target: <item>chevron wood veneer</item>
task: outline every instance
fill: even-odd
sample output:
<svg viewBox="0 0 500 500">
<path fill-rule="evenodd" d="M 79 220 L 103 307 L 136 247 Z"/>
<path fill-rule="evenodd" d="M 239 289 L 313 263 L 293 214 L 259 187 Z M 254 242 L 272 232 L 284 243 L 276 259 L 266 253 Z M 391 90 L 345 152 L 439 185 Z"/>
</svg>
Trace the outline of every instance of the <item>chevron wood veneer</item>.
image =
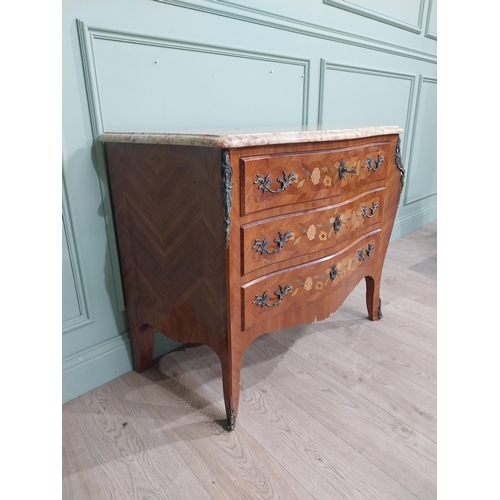
<svg viewBox="0 0 500 500">
<path fill-rule="evenodd" d="M 127 139 L 109 133 L 101 138 L 105 143 L 135 370 L 144 371 L 152 365 L 154 328 L 175 341 L 208 344 L 221 360 L 228 429 L 234 429 L 239 403 L 241 358 L 249 344 L 262 333 L 323 319 L 334 313 L 362 278 L 366 278 L 368 315 L 371 320 L 381 319 L 380 284 L 383 264 L 396 213 L 405 174 L 399 149 L 399 129 L 384 129 L 337 140 L 326 140 L 312 135 L 309 141 L 262 144 L 262 137 L 252 145 L 251 138 L 236 148 L 219 136 L 212 143 L 205 135 L 198 146 L 193 135 L 183 138 L 151 141 L 143 134 L 127 134 Z"/>
</svg>

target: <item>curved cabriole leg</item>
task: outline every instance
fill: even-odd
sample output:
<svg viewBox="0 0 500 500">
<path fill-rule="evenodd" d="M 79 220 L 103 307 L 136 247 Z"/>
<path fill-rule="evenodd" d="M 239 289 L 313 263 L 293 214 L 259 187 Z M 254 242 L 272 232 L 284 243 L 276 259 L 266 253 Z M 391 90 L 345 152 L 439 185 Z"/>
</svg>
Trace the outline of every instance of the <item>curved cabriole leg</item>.
<svg viewBox="0 0 500 500">
<path fill-rule="evenodd" d="M 138 372 L 141 372 L 151 367 L 153 357 L 154 335 L 154 327 L 148 324 L 142 324 L 138 326 L 130 326 L 130 335 L 132 347 L 134 370 Z"/>
<path fill-rule="evenodd" d="M 379 320 L 383 317 L 381 309 L 380 288 L 380 277 L 374 278 L 370 276 L 365 277 L 366 285 L 366 301 L 368 312 L 369 319 L 373 321 Z"/>
<path fill-rule="evenodd" d="M 231 431 L 235 429 L 236 421 L 238 412 L 240 389 L 240 378 L 241 356 L 240 352 L 230 352 L 221 356 L 220 357 L 222 369 L 224 398 L 227 420 L 227 430 Z"/>
</svg>

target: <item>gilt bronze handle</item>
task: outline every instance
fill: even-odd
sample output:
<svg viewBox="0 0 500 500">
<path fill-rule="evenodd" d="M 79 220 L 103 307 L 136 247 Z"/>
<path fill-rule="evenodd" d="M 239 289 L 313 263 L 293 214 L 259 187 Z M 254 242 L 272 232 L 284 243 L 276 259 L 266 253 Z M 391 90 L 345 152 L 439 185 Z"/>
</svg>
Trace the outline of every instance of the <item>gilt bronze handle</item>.
<svg viewBox="0 0 500 500">
<path fill-rule="evenodd" d="M 375 168 L 373 165 L 373 160 L 371 157 L 367 158 L 367 169 L 370 171 L 376 171 L 380 170 L 381 166 L 384 161 L 384 156 L 382 156 L 378 155 L 377 159 L 375 161 Z"/>
<path fill-rule="evenodd" d="M 373 202 L 371 207 L 369 208 L 365 205 L 362 206 L 362 213 L 363 217 L 369 218 L 373 218 L 377 209 L 379 208 L 379 206 L 378 202 Z M 368 214 L 368 210 L 370 210 L 371 214 L 371 215 Z"/>
<path fill-rule="evenodd" d="M 278 237 L 272 240 L 278 245 L 274 250 L 270 251 L 267 249 L 270 244 L 267 237 L 264 238 L 264 240 L 256 239 L 253 248 L 262 255 L 262 254 L 266 253 L 271 255 L 279 252 L 283 247 L 286 242 L 290 239 L 291 235 L 291 231 L 287 231 L 282 235 L 278 230 Z"/>
<path fill-rule="evenodd" d="M 283 288 L 280 284 L 278 290 L 273 293 L 278 297 L 278 300 L 272 304 L 268 304 L 269 296 L 267 290 L 261 295 L 257 294 L 253 302 L 262 308 L 265 307 L 274 307 L 280 304 L 283 299 L 285 295 L 292 291 L 292 284 L 288 284 Z"/>
<path fill-rule="evenodd" d="M 292 171 L 288 176 L 283 170 L 283 176 L 278 178 L 277 181 L 281 183 L 281 187 L 275 190 L 271 189 L 270 186 L 273 182 L 268 173 L 265 177 L 260 174 L 257 174 L 257 178 L 254 182 L 254 184 L 258 184 L 258 189 L 260 189 L 264 192 L 275 194 L 285 191 L 290 185 L 290 184 L 298 179 L 296 173 Z"/>
<path fill-rule="evenodd" d="M 359 250 L 358 253 L 358 260 L 361 261 L 365 261 L 370 260 L 371 256 L 371 252 L 374 250 L 375 246 L 374 244 L 369 244 L 366 250 Z M 366 254 L 366 256 L 363 255 Z"/>
</svg>

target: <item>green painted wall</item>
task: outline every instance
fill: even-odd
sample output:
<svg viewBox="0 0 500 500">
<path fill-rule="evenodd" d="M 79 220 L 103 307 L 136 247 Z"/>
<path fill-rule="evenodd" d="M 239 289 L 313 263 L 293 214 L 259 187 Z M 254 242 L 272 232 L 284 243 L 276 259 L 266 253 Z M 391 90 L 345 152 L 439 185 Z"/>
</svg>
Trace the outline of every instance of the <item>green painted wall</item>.
<svg viewBox="0 0 500 500">
<path fill-rule="evenodd" d="M 132 369 L 126 318 L 102 146 L 95 139 L 103 131 L 166 131 L 223 127 L 300 127 L 304 124 L 321 124 L 326 128 L 395 125 L 403 126 L 403 157 L 408 173 L 392 238 L 398 237 L 436 219 L 436 51 L 437 29 L 435 0 L 350 0 L 190 0 L 64 0 L 63 11 L 63 395 L 65 402 Z M 161 355 L 179 345 L 158 334 L 154 356 Z"/>
</svg>

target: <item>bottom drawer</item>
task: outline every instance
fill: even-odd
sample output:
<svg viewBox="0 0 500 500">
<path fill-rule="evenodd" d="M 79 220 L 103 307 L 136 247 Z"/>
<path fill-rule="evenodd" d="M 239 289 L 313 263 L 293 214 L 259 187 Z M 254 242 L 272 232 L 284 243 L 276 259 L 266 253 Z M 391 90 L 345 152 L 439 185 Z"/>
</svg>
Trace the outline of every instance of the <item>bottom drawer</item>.
<svg viewBox="0 0 500 500">
<path fill-rule="evenodd" d="M 246 329 L 257 323 L 282 312 L 315 300 L 324 294 L 330 294 L 340 285 L 345 278 L 377 258 L 381 230 L 377 229 L 365 235 L 338 252 L 329 256 L 298 266 L 277 272 L 252 281 L 242 286 L 242 330 Z"/>
</svg>

